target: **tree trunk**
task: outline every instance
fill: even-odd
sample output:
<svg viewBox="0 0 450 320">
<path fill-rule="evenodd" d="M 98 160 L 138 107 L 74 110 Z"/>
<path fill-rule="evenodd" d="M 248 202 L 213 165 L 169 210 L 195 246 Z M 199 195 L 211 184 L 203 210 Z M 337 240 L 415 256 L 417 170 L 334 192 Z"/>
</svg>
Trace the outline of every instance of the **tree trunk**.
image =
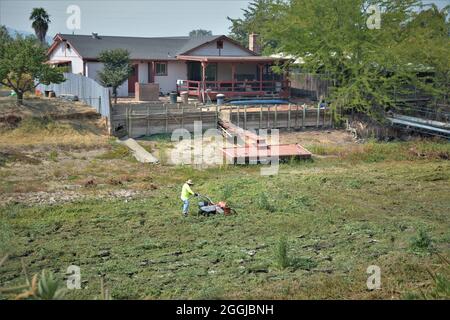
<svg viewBox="0 0 450 320">
<path fill-rule="evenodd" d="M 114 103 L 115 104 L 117 104 L 117 88 L 113 88 Z"/>
<path fill-rule="evenodd" d="M 17 98 L 17 104 L 19 105 L 23 105 L 23 92 L 15 91 Z"/>
</svg>

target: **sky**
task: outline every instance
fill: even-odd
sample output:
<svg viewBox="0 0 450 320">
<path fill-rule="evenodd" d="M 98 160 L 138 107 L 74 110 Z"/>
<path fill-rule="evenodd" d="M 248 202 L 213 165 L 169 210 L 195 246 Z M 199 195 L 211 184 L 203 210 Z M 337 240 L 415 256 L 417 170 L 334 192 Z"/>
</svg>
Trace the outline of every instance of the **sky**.
<svg viewBox="0 0 450 320">
<path fill-rule="evenodd" d="M 200 28 L 210 30 L 215 34 L 228 34 L 230 24 L 226 17 L 242 17 L 241 8 L 246 8 L 250 1 L 246 0 L 134 0 L 130 1 L 120 0 L 49 0 L 45 1 L 27 0 L 0 0 L 0 23 L 16 30 L 34 32 L 28 17 L 33 7 L 43 7 L 50 15 L 51 23 L 49 28 L 48 35 L 53 36 L 57 33 L 73 33 L 71 29 L 67 28 L 66 21 L 70 15 L 65 12 L 69 5 L 78 5 L 81 11 L 81 29 L 74 30 L 74 34 L 90 34 L 94 32 L 104 35 L 163 36 L 174 36 L 187 35 L 191 30 Z"/>
<path fill-rule="evenodd" d="M 33 7 L 44 7 L 50 15 L 51 23 L 47 35 L 52 37 L 58 32 L 63 33 L 88 34 L 95 32 L 101 35 L 138 36 L 148 37 L 188 35 L 191 30 L 200 28 L 210 30 L 215 34 L 228 34 L 230 25 L 227 16 L 234 18 L 242 17 L 242 9 L 247 7 L 249 0 L 135 0 L 129 1 L 121 0 L 0 0 L 0 23 L 16 30 L 34 33 L 28 18 Z M 73 30 L 67 27 L 67 21 L 70 15 L 66 12 L 69 5 L 77 5 L 80 10 L 80 29 Z M 450 3 L 450 0 L 436 0 L 424 2 L 434 2 L 441 8 Z"/>
</svg>

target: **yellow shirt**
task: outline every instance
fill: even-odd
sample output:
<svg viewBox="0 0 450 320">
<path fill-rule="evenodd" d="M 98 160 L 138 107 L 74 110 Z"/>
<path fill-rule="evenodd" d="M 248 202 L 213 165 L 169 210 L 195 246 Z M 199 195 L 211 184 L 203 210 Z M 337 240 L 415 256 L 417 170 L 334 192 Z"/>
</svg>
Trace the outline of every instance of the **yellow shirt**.
<svg viewBox="0 0 450 320">
<path fill-rule="evenodd" d="M 187 183 L 185 183 L 182 188 L 181 195 L 181 200 L 183 200 L 184 201 L 189 199 L 189 196 L 194 194 L 190 187 Z"/>
</svg>

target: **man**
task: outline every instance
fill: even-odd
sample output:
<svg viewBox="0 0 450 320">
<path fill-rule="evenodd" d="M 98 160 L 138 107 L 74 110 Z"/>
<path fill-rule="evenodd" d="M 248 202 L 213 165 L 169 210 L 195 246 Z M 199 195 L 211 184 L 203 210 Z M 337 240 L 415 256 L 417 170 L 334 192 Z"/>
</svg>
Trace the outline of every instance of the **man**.
<svg viewBox="0 0 450 320">
<path fill-rule="evenodd" d="M 181 195 L 181 199 L 183 202 L 183 213 L 184 217 L 187 217 L 189 210 L 189 198 L 191 195 L 198 196 L 198 194 L 193 192 L 190 187 L 191 185 L 192 187 L 193 183 L 191 179 L 190 179 L 186 181 L 182 188 Z"/>
</svg>

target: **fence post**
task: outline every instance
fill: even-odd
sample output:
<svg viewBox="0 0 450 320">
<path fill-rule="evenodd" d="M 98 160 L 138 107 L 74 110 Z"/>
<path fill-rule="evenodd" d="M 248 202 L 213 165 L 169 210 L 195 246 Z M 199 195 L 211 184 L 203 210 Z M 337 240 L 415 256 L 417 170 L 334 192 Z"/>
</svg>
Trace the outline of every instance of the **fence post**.
<svg viewBox="0 0 450 320">
<path fill-rule="evenodd" d="M 147 106 L 147 124 L 146 135 L 149 136 L 150 134 L 150 108 L 151 107 Z"/>
<path fill-rule="evenodd" d="M 184 128 L 184 105 L 182 105 L 181 112 L 182 110 L 181 121 L 181 128 Z"/>
<path fill-rule="evenodd" d="M 316 127 L 319 128 L 320 116 L 320 102 L 317 107 L 317 116 Z"/>
<path fill-rule="evenodd" d="M 298 122 L 299 106 L 297 102 L 296 107 L 295 122 L 295 129 L 299 128 L 298 127 Z"/>
<path fill-rule="evenodd" d="M 263 116 L 262 105 L 260 105 L 260 109 L 259 124 L 259 131 L 261 128 L 262 118 Z"/>
<path fill-rule="evenodd" d="M 238 104 L 237 109 L 237 126 L 240 127 L 240 107 Z"/>
<path fill-rule="evenodd" d="M 268 105 L 267 112 L 267 129 L 271 128 L 270 127 L 270 105 Z"/>
<path fill-rule="evenodd" d="M 305 125 L 306 111 L 306 107 L 305 103 L 302 107 L 303 111 L 302 112 L 302 127 L 303 131 L 305 129 Z"/>
<path fill-rule="evenodd" d="M 217 104 L 216 103 L 215 110 L 215 126 L 217 129 L 218 125 L 218 119 L 219 113 L 218 115 L 219 109 L 219 108 Z"/>
<path fill-rule="evenodd" d="M 165 105 L 165 133 L 169 132 L 168 131 L 168 107 L 169 106 Z"/>
<path fill-rule="evenodd" d="M 323 120 L 322 127 L 325 127 L 326 125 L 326 109 L 327 111 L 326 107 L 323 112 Z"/>
<path fill-rule="evenodd" d="M 291 122 L 291 105 L 289 102 L 288 116 L 288 120 L 287 127 L 290 132 Z"/>
<path fill-rule="evenodd" d="M 247 105 L 244 105 L 244 128 L 246 131 L 247 127 Z"/>
<path fill-rule="evenodd" d="M 274 120 L 274 128 L 277 128 L 278 127 L 278 123 L 277 114 L 278 106 L 276 103 L 275 107 Z"/>
</svg>

